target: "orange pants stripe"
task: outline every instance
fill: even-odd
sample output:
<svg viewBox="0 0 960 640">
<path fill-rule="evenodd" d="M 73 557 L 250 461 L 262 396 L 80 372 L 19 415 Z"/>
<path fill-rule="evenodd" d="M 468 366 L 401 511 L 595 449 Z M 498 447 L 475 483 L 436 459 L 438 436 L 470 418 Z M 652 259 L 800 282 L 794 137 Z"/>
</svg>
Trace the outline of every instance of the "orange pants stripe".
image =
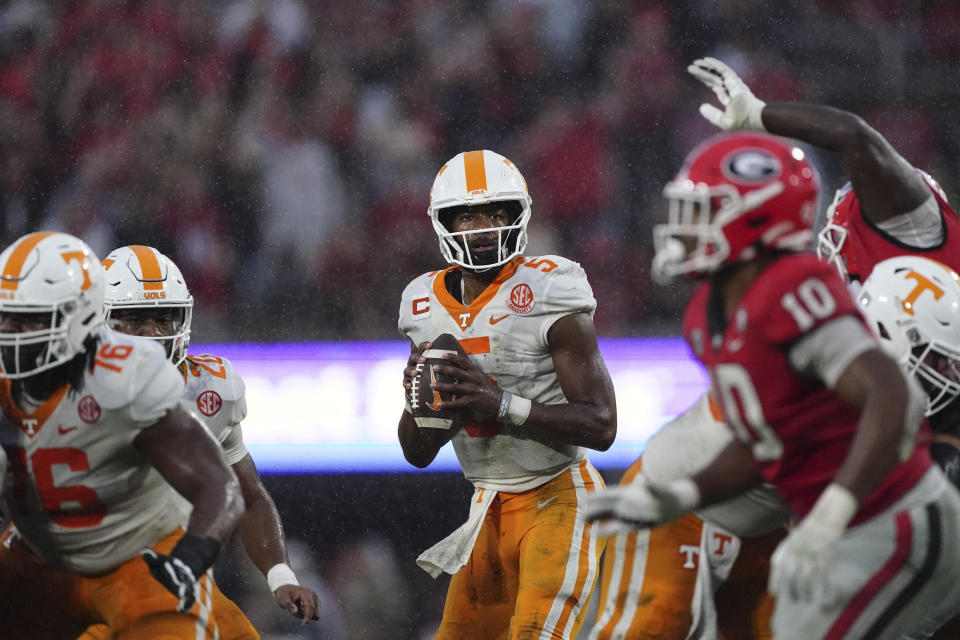
<svg viewBox="0 0 960 640">
<path fill-rule="evenodd" d="M 201 578 L 198 602 L 188 613 L 176 613 L 176 598 L 151 576 L 146 564 L 138 557 L 125 562 L 111 572 L 102 576 L 88 577 L 47 566 L 8 528 L 0 545 L 0 612 L 4 637 L 75 640 L 91 625 L 103 625 L 108 637 L 120 640 L 155 638 L 170 640 L 216 640 L 221 637 L 211 611 L 216 607 L 211 571 Z M 152 546 L 159 553 L 169 553 L 184 533 L 179 529 Z M 249 634 L 241 637 L 251 640 L 260 638 L 250 626 Z"/>
<path fill-rule="evenodd" d="M 219 640 L 258 640 L 259 636 L 250 622 L 236 604 L 222 593 L 212 576 L 212 571 L 208 571 L 200 581 L 200 593 L 205 607 L 212 611 L 212 619 L 217 628 Z M 106 624 L 98 624 L 88 628 L 77 640 L 109 640 L 111 636 L 109 628 Z M 198 623 L 207 621 L 202 616 L 198 618 Z"/>
<path fill-rule="evenodd" d="M 585 607 L 596 581 L 603 544 L 595 535 L 593 526 L 585 523 L 579 515 L 579 502 L 590 492 L 603 486 L 602 479 L 589 462 L 583 461 L 542 486 L 526 492 L 513 494 L 500 492 L 489 508 L 468 562 L 451 580 L 437 640 L 528 640 L 544 637 L 559 640 L 575 638 L 583 622 Z"/>
<path fill-rule="evenodd" d="M 700 563 L 709 561 L 700 557 L 701 538 L 704 534 L 703 522 L 691 513 L 661 527 L 616 536 L 608 544 L 603 560 L 599 608 L 594 626 L 584 638 L 591 640 L 685 640 L 693 620 L 692 607 Z M 759 538 L 741 539 L 740 551 L 727 578 L 714 595 L 720 637 L 726 640 L 759 640 L 771 638 L 770 623 L 774 601 L 766 592 L 766 580 L 769 569 L 769 558 L 784 534 L 783 529 Z M 629 484 L 641 470 L 642 460 L 637 460 L 624 474 L 620 484 Z"/>
</svg>

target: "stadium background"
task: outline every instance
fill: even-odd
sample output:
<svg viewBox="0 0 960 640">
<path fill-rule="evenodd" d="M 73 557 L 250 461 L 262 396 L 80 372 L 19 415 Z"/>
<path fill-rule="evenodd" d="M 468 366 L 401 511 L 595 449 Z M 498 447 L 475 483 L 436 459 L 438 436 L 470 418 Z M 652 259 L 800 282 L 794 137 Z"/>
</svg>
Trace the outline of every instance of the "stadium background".
<svg viewBox="0 0 960 640">
<path fill-rule="evenodd" d="M 910 161 L 934 175 L 955 199 L 960 191 L 960 90 L 960 5 L 950 0 L 767 3 L 761 0 L 616 1 L 544 0 L 275 0 L 90 0 L 50 2 L 16 0 L 0 5 L 0 205 L 3 245 L 38 227 L 64 230 L 86 239 L 101 257 L 114 247 L 134 243 L 155 245 L 180 265 L 196 298 L 194 343 L 395 341 L 398 294 L 411 277 L 442 264 L 424 208 L 436 168 L 458 151 L 489 147 L 511 158 L 526 176 L 535 203 L 528 254 L 560 253 L 584 265 L 599 301 L 595 324 L 604 338 L 674 335 L 688 287 L 658 288 L 649 281 L 651 223 L 660 215 L 660 191 L 690 147 L 712 133 L 695 108 L 711 96 L 684 73 L 693 58 L 709 54 L 733 64 L 761 99 L 822 101 L 858 112 L 892 141 Z M 433 581 L 413 564 L 415 554 L 456 527 L 466 514 L 467 483 L 456 473 L 354 473 L 269 475 L 265 478 L 285 521 L 304 580 L 324 589 L 324 618 L 306 637 L 424 639 L 438 618 L 446 581 Z M 240 552 L 227 555 L 219 578 L 270 639 L 292 633 Z M 813 152 L 828 195 L 843 181 L 835 155 Z"/>
</svg>

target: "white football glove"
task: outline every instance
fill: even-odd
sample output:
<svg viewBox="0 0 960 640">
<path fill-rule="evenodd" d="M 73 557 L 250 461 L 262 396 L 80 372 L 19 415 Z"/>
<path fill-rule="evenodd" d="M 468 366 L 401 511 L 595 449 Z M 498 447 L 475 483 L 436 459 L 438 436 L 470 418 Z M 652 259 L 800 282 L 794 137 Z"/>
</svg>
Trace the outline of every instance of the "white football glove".
<svg viewBox="0 0 960 640">
<path fill-rule="evenodd" d="M 714 91 L 724 109 L 721 110 L 710 104 L 701 104 L 699 109 L 704 118 L 724 131 L 745 129 L 764 130 L 761 115 L 765 103 L 754 96 L 750 89 L 736 73 L 724 63 L 714 58 L 709 57 L 696 60 L 687 68 L 688 72 Z"/>
<path fill-rule="evenodd" d="M 830 563 L 836 548 L 858 507 L 856 498 L 845 488 L 836 484 L 830 484 L 820 497 L 810 513 L 789 534 L 778 546 L 772 557 L 768 585 L 768 590 L 777 597 L 788 597 L 796 600 L 807 601 L 816 600 L 825 612 L 840 604 L 838 586 L 832 582 L 830 576 Z"/>
<path fill-rule="evenodd" d="M 631 484 L 618 486 L 598 491 L 588 495 L 584 502 L 584 516 L 589 521 L 604 520 L 597 528 L 598 536 L 608 536 L 656 526 L 671 521 L 695 508 L 699 504 L 700 496 L 699 490 L 693 481 L 687 478 L 675 481 L 667 485 L 658 485 L 651 482 L 640 472 Z"/>
</svg>

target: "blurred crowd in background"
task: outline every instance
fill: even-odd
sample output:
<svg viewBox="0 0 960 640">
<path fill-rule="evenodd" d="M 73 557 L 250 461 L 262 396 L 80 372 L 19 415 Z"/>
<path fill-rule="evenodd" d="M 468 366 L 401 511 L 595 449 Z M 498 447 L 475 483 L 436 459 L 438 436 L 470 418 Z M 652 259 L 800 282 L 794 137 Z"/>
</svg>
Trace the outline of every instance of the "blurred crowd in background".
<svg viewBox="0 0 960 640">
<path fill-rule="evenodd" d="M 101 256 L 120 244 L 154 244 L 180 264 L 197 299 L 195 340 L 301 340 L 394 338 L 399 294 L 409 278 L 444 265 L 425 211 L 432 178 L 445 160 L 461 150 L 491 148 L 510 157 L 526 176 L 535 202 L 528 254 L 559 253 L 584 264 L 600 304 L 595 321 L 602 335 L 674 334 L 685 291 L 654 286 L 648 278 L 652 224 L 660 214 L 660 191 L 691 147 L 713 132 L 697 113 L 697 104 L 713 97 L 684 73 L 687 62 L 708 53 L 732 63 L 762 99 L 823 101 L 857 111 L 898 145 L 907 158 L 939 179 L 949 194 L 958 194 L 960 141 L 957 69 L 960 58 L 960 6 L 952 0 L 769 3 L 762 0 L 612 1 L 548 0 L 353 0 L 348 7 L 336 0 L 14 0 L 0 9 L 0 198 L 4 245 L 29 229 L 57 228 L 82 236 Z M 817 154 L 828 188 L 837 187 L 836 159 Z"/>
<path fill-rule="evenodd" d="M 528 254 L 557 253 L 583 263 L 599 301 L 595 324 L 605 336 L 676 334 L 686 289 L 657 287 L 650 281 L 651 227 L 661 214 L 661 190 L 690 148 L 714 132 L 696 110 L 710 95 L 684 71 L 691 60 L 709 54 L 731 63 L 762 100 L 811 100 L 856 110 L 893 142 L 909 160 L 935 176 L 953 198 L 960 198 L 960 4 L 953 0 L 879 0 L 773 3 L 762 0 L 351 0 L 13 0 L 0 7 L 0 245 L 36 228 L 62 229 L 86 239 L 102 258 L 114 246 L 150 243 L 176 260 L 196 297 L 194 341 L 395 339 L 400 291 L 414 275 L 444 266 L 426 212 L 429 188 L 440 165 L 459 151 L 489 147 L 511 158 L 526 176 L 535 203 Z M 412 563 L 415 554 L 459 524 L 465 485 L 461 477 L 445 479 L 448 505 L 413 512 L 419 524 L 386 522 L 376 509 L 356 509 L 378 495 L 393 506 L 420 502 L 427 480 L 367 479 L 320 488 L 321 479 L 270 478 L 292 539 L 292 564 L 324 600 L 323 621 L 310 627 L 308 638 L 426 638 L 439 616 L 446 581 L 433 582 Z M 300 637 L 245 562 L 230 562 L 219 575 L 269 638 Z M 843 178 L 831 153 L 814 153 L 829 199 Z M 343 492 L 365 481 L 370 490 L 345 501 Z"/>
</svg>

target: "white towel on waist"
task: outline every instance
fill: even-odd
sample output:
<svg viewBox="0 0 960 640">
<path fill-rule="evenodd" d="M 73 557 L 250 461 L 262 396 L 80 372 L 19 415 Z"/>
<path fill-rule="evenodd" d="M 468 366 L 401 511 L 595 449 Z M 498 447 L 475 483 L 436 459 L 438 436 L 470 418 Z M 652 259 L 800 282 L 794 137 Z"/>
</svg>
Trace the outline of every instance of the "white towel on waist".
<svg viewBox="0 0 960 640">
<path fill-rule="evenodd" d="M 434 578 L 438 577 L 443 572 L 453 575 L 468 562 L 475 542 L 483 523 L 487 511 L 497 493 L 495 490 L 477 488 L 471 500 L 471 507 L 467 521 L 448 536 L 425 551 L 418 557 L 417 564 Z"/>
<path fill-rule="evenodd" d="M 691 626 L 685 640 L 715 640 L 719 637 L 717 612 L 715 606 L 714 595 L 719 587 L 726 581 L 739 554 L 741 546 L 741 540 L 725 529 L 704 519 L 697 565 L 697 575 L 694 595 L 691 604 Z"/>
</svg>

